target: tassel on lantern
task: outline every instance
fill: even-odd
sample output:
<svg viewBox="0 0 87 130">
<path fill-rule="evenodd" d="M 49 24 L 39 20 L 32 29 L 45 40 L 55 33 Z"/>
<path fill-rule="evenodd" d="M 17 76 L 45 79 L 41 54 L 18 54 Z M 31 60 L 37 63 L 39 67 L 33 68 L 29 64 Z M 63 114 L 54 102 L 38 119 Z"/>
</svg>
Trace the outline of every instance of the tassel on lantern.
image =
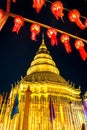
<svg viewBox="0 0 87 130">
<path fill-rule="evenodd" d="M 33 0 L 33 8 L 35 8 L 37 13 L 39 13 L 42 7 L 45 3 L 45 0 Z"/>
<path fill-rule="evenodd" d="M 85 29 L 85 25 L 81 22 L 80 18 L 80 14 L 78 10 L 74 9 L 70 11 L 69 10 L 68 17 L 71 22 L 75 22 L 78 27 L 83 30 Z"/>
<path fill-rule="evenodd" d="M 36 36 L 39 34 L 40 30 L 40 25 L 36 23 L 32 24 L 30 28 L 31 34 L 31 39 L 35 41 L 36 41 Z"/>
<path fill-rule="evenodd" d="M 47 35 L 51 40 L 51 45 L 54 46 L 55 44 L 58 45 L 58 42 L 56 36 L 57 38 L 57 33 L 56 29 L 52 28 L 49 28 L 47 31 Z"/>
<path fill-rule="evenodd" d="M 63 43 L 67 53 L 70 53 L 71 51 L 71 47 L 69 41 L 70 41 L 70 37 L 66 34 L 62 34 L 60 38 L 60 41 Z"/>
<path fill-rule="evenodd" d="M 52 3 L 51 6 L 51 10 L 54 15 L 58 21 L 59 16 L 60 18 L 61 16 L 61 20 L 64 15 L 63 11 L 64 9 L 63 5 L 60 1 L 56 1 Z"/>
<path fill-rule="evenodd" d="M 16 32 L 18 34 L 19 31 L 22 25 L 23 27 L 24 23 L 24 18 L 20 16 L 16 16 L 14 20 L 14 25 L 12 29 L 12 32 Z"/>
<path fill-rule="evenodd" d="M 81 56 L 82 60 L 84 60 L 85 61 L 87 57 L 87 53 L 85 49 L 84 50 L 84 45 L 83 41 L 79 40 L 76 40 L 75 45 L 75 47 L 79 52 Z"/>
<path fill-rule="evenodd" d="M 87 17 L 84 24 L 87 29 Z"/>
</svg>

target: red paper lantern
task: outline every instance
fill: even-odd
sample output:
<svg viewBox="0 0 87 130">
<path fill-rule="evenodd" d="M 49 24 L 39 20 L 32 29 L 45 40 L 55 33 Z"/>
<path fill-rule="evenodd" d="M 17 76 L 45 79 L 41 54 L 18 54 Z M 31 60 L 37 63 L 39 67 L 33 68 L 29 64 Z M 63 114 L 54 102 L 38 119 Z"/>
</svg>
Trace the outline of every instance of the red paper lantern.
<svg viewBox="0 0 87 130">
<path fill-rule="evenodd" d="M 60 41 L 63 43 L 67 53 L 70 53 L 71 52 L 71 48 L 70 43 L 69 44 L 70 39 L 69 35 L 65 34 L 62 34 L 60 38 Z"/>
<path fill-rule="evenodd" d="M 55 28 L 49 28 L 47 31 L 47 35 L 51 40 L 51 44 L 52 46 L 56 44 L 57 46 L 58 44 L 58 42 L 56 36 L 57 36 L 57 32 Z"/>
<path fill-rule="evenodd" d="M 75 22 L 79 28 L 83 30 L 84 28 L 85 30 L 85 27 L 83 23 L 81 22 L 80 18 L 80 14 L 78 10 L 74 9 L 70 11 L 69 10 L 68 17 L 71 22 Z"/>
<path fill-rule="evenodd" d="M 24 18 L 20 16 L 16 16 L 14 20 L 14 25 L 12 29 L 12 32 L 16 32 L 18 34 L 19 31 L 22 25 L 23 27 L 24 23 Z"/>
<path fill-rule="evenodd" d="M 36 41 L 36 35 L 38 35 L 40 31 L 40 25 L 36 23 L 32 24 L 30 28 L 31 34 L 31 39 L 35 41 Z"/>
<path fill-rule="evenodd" d="M 33 8 L 35 8 L 37 13 L 39 13 L 42 7 L 45 3 L 45 0 L 33 0 Z"/>
<path fill-rule="evenodd" d="M 87 53 L 84 48 L 84 44 L 83 41 L 79 40 L 76 40 L 75 44 L 75 48 L 79 51 L 80 54 L 82 59 L 85 61 L 87 57 Z"/>
<path fill-rule="evenodd" d="M 5 15 L 3 10 L 1 8 L 0 11 L 0 21 L 2 21 L 2 19 Z"/>
<path fill-rule="evenodd" d="M 64 16 L 63 12 L 64 8 L 62 3 L 60 1 L 56 1 L 52 3 L 51 6 L 51 10 L 55 17 L 56 17 L 57 21 L 60 16 L 62 18 Z"/>
</svg>

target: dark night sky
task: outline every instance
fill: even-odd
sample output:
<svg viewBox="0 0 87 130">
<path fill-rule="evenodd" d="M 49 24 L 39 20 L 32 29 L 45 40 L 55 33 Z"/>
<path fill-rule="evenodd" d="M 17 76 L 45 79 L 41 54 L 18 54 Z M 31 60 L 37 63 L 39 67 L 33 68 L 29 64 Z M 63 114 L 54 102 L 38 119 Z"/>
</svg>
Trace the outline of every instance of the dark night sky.
<svg viewBox="0 0 87 130">
<path fill-rule="evenodd" d="M 77 88 L 81 86 L 82 93 L 83 92 L 87 90 L 87 60 L 83 61 L 80 56 L 78 51 L 75 49 L 74 45 L 75 39 L 71 38 L 70 41 L 72 49 L 72 53 L 71 54 L 67 54 L 62 44 L 61 44 L 59 39 L 61 34 L 59 32 L 58 35 L 58 42 L 59 42 L 58 46 L 52 46 L 50 45 L 50 41 L 47 36 L 46 33 L 46 29 L 42 27 L 40 33 L 37 37 L 37 41 L 35 42 L 30 39 L 30 27 L 31 23 L 29 23 L 25 22 L 24 26 L 23 26 L 18 34 L 18 36 L 16 33 L 12 33 L 11 30 L 14 24 L 13 21 L 14 19 L 10 16 L 5 25 L 0 33 L 0 92 L 6 91 L 10 91 L 11 87 L 11 84 L 13 84 L 19 80 L 20 82 L 20 77 L 22 76 L 24 77 L 29 66 L 39 47 L 41 43 L 41 38 L 42 32 L 44 32 L 45 38 L 45 42 L 50 53 L 57 66 L 60 71 L 60 74 L 67 80 L 69 80 L 75 83 L 75 87 Z M 64 10 L 64 24 L 61 19 L 57 21 L 53 15 L 50 10 L 50 3 L 46 2 L 46 5 L 44 6 L 39 14 L 36 13 L 35 9 L 32 8 L 32 1 L 34 0 L 17 0 L 17 2 L 15 3 L 11 3 L 11 12 L 36 21 L 41 22 L 48 25 L 62 30 L 75 35 L 84 39 L 87 39 L 87 29 L 83 30 L 83 31 L 78 28 L 75 24 L 70 22 L 67 17 L 68 12 Z M 65 8 L 71 9 L 75 9 L 74 8 L 79 10 L 82 16 L 86 17 L 87 15 L 87 0 L 61 0 Z M 0 8 L 5 10 L 6 6 L 6 0 L 0 0 Z M 87 45 L 85 42 L 85 48 L 87 51 Z M 50 1 L 53 2 L 52 0 Z"/>
</svg>

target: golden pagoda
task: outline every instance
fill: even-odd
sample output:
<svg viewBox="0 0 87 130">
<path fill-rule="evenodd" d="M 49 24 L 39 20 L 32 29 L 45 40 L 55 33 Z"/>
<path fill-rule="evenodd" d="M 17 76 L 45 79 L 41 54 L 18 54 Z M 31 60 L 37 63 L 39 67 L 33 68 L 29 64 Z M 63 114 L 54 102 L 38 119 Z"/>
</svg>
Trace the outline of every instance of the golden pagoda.
<svg viewBox="0 0 87 130">
<path fill-rule="evenodd" d="M 42 43 L 39 48 L 33 60 L 30 65 L 29 69 L 28 69 L 25 77 L 21 79 L 19 83 L 13 87 L 12 88 L 10 94 L 4 98 L 1 105 L 0 122 L 0 130 L 82 130 L 82 124 L 86 124 L 86 121 L 84 113 L 84 109 L 82 104 L 82 100 L 80 96 L 81 91 L 80 88 L 77 89 L 60 75 L 60 73 L 47 48 L 44 41 L 44 37 L 42 37 Z M 14 115 L 12 119 L 11 118 L 11 113 L 14 106 L 16 95 L 18 95 L 18 112 Z M 54 109 L 55 117 L 50 117 L 54 115 L 51 113 L 53 109 L 50 109 L 50 98 L 52 102 L 52 104 L 51 104 Z M 49 119 L 52 118 L 52 120 Z M 86 130 L 86 129 L 87 128 L 83 129 Z"/>
</svg>

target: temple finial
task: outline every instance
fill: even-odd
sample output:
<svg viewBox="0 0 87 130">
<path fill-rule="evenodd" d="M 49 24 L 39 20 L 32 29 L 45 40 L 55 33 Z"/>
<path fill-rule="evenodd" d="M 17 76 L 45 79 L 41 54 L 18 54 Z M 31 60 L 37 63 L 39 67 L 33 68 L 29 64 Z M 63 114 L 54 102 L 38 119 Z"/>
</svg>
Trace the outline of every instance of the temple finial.
<svg viewBox="0 0 87 130">
<path fill-rule="evenodd" d="M 42 45 L 46 44 L 44 42 L 44 33 L 42 33 Z"/>
</svg>

